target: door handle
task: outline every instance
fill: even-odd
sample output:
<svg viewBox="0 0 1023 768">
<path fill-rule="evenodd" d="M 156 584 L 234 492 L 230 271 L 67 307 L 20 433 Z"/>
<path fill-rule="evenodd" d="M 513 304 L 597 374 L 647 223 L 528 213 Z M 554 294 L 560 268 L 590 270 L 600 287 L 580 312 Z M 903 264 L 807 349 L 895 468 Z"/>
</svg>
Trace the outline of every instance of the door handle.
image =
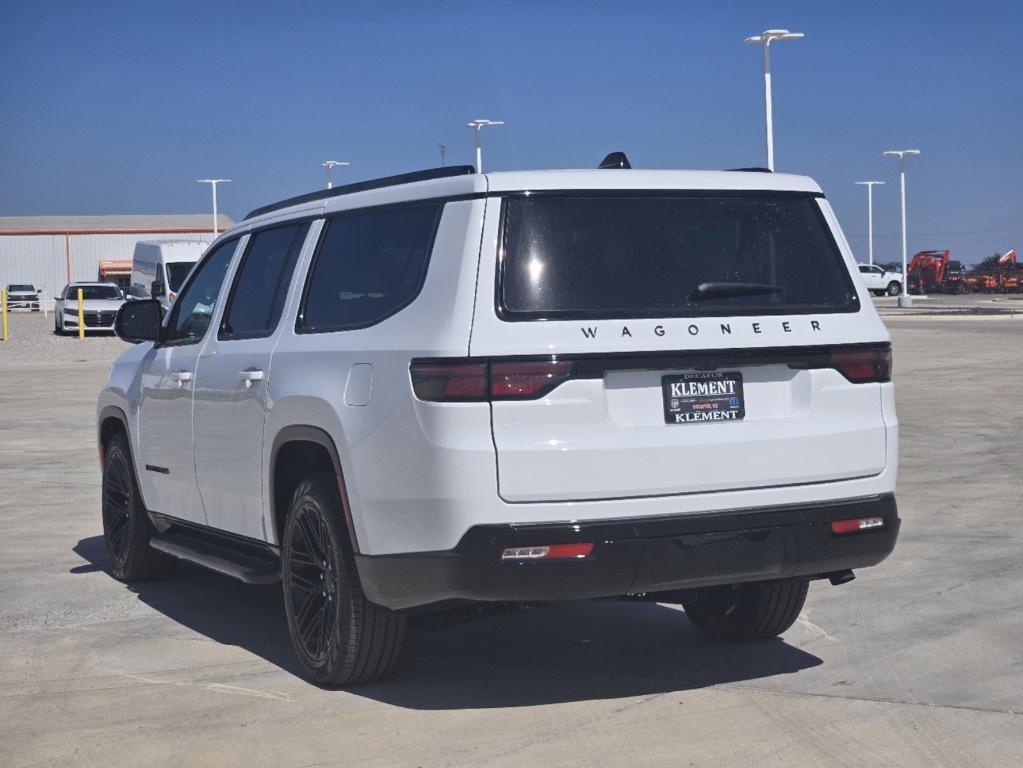
<svg viewBox="0 0 1023 768">
<path fill-rule="evenodd" d="M 251 387 L 255 383 L 261 381 L 265 378 L 265 372 L 262 370 L 254 369 L 239 371 L 238 378 L 239 380 L 244 382 L 247 389 Z"/>
<path fill-rule="evenodd" d="M 176 383 L 179 389 L 183 387 L 185 383 L 191 381 L 193 377 L 192 371 L 177 371 L 170 374 L 170 379 Z"/>
</svg>

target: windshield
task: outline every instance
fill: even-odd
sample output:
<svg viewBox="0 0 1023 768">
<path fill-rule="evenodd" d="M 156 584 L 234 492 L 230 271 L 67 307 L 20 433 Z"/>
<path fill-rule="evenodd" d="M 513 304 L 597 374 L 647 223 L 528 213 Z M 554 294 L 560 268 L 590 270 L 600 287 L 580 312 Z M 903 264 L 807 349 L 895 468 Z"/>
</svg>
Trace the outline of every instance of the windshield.
<svg viewBox="0 0 1023 768">
<path fill-rule="evenodd" d="M 850 276 L 817 202 L 813 195 L 757 192 L 688 192 L 684 193 L 602 194 L 568 193 L 511 196 L 504 200 L 503 249 L 498 296 L 500 314 L 508 320 L 661 317 L 858 311 L 859 304 Z"/>
<path fill-rule="evenodd" d="M 193 267 L 195 262 L 173 262 L 164 264 L 167 275 L 167 282 L 168 290 L 175 293 L 179 292 L 184 280 Z"/>
<path fill-rule="evenodd" d="M 83 295 L 83 300 L 119 300 L 123 298 L 121 293 L 116 286 L 110 285 L 73 285 L 68 287 L 66 296 L 71 300 L 77 301 L 77 290 L 81 288 Z"/>
<path fill-rule="evenodd" d="M 35 291 L 34 286 L 26 284 L 13 284 L 8 286 L 8 292 L 29 292 L 34 293 Z"/>
</svg>

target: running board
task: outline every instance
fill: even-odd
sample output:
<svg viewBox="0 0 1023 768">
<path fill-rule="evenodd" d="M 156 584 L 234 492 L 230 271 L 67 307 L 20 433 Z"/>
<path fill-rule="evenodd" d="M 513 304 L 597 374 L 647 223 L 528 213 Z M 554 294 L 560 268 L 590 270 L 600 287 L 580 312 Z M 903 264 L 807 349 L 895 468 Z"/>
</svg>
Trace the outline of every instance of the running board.
<svg viewBox="0 0 1023 768">
<path fill-rule="evenodd" d="M 250 584 L 266 584 L 280 581 L 280 562 L 275 552 L 267 545 L 260 542 L 239 539 L 210 530 L 181 524 L 175 521 L 161 533 L 154 532 L 150 539 L 150 547 L 177 558 L 189 561 L 208 569 Z"/>
</svg>

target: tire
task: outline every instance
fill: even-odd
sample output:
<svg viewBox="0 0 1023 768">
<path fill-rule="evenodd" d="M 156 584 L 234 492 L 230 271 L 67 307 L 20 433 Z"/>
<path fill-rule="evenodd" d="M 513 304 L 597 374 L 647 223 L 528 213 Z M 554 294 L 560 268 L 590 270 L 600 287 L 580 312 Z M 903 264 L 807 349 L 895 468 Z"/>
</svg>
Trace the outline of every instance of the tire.
<svg viewBox="0 0 1023 768">
<path fill-rule="evenodd" d="M 169 576 L 176 564 L 176 559 L 154 549 L 148 545 L 153 528 L 139 495 L 130 453 L 124 433 L 118 433 L 108 443 L 105 448 L 102 487 L 102 513 L 105 547 L 111 574 L 118 580 L 126 582 L 154 580 Z"/>
<path fill-rule="evenodd" d="M 684 610 L 694 625 L 710 638 L 722 640 L 761 640 L 775 637 L 790 628 L 801 612 L 808 590 L 808 581 L 772 581 L 710 587 L 694 590 L 683 602 Z"/>
<path fill-rule="evenodd" d="M 299 483 L 291 499 L 282 544 L 282 574 L 285 609 L 292 645 L 301 665 L 311 680 L 319 685 L 342 686 L 379 680 L 392 672 L 402 654 L 406 630 L 406 617 L 367 601 L 363 592 L 354 561 L 353 550 L 343 522 L 336 479 L 332 474 L 318 473 Z"/>
<path fill-rule="evenodd" d="M 889 296 L 896 296 L 900 294 L 902 288 L 901 284 L 896 281 L 891 281 L 886 288 L 885 293 Z"/>
</svg>

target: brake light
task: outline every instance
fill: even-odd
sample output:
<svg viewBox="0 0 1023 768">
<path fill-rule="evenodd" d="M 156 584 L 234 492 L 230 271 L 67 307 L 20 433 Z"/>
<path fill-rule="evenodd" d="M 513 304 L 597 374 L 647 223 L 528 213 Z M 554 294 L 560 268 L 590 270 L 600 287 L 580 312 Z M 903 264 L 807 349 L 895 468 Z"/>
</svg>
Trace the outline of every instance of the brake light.
<svg viewBox="0 0 1023 768">
<path fill-rule="evenodd" d="M 830 356 L 830 366 L 837 370 L 852 383 L 887 382 L 891 380 L 892 364 L 892 355 L 890 347 L 880 347 L 864 349 L 842 350 L 833 351 Z"/>
<path fill-rule="evenodd" d="M 413 389 L 419 400 L 441 402 L 469 402 L 484 401 L 488 399 L 488 365 L 484 363 L 467 363 L 463 361 L 437 361 L 421 362 L 413 361 L 410 370 Z"/>
<path fill-rule="evenodd" d="M 569 378 L 574 367 L 570 362 L 541 361 L 539 362 L 518 362 L 492 363 L 490 372 L 491 396 L 493 400 L 510 399 L 526 399 L 539 397 L 549 392 Z"/>
<path fill-rule="evenodd" d="M 502 551 L 501 560 L 507 560 L 571 559 L 581 559 L 590 555 L 594 547 L 593 543 L 576 543 L 574 544 L 563 544 L 506 548 Z"/>
<path fill-rule="evenodd" d="M 883 528 L 884 526 L 884 519 L 879 516 L 841 520 L 832 522 L 831 526 L 833 534 L 845 534 Z"/>
<path fill-rule="evenodd" d="M 536 399 L 548 393 L 573 375 L 574 367 L 572 363 L 552 360 L 522 361 L 469 362 L 463 359 L 441 360 L 414 360 L 409 368 L 415 397 L 425 401 L 440 402 L 462 402 Z"/>
</svg>

